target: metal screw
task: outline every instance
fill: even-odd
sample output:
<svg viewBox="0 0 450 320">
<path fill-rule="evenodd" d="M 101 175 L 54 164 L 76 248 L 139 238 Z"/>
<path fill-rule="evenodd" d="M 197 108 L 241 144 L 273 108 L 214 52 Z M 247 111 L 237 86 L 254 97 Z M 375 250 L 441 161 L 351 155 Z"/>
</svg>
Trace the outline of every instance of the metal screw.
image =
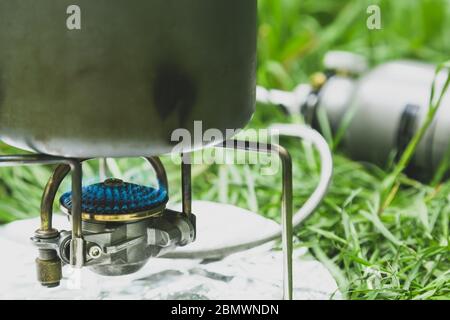
<svg viewBox="0 0 450 320">
<path fill-rule="evenodd" d="M 98 246 L 93 246 L 89 249 L 89 253 L 88 251 L 90 257 L 94 259 L 95 259 L 99 258 L 102 253 L 102 251 L 100 247 Z"/>
</svg>

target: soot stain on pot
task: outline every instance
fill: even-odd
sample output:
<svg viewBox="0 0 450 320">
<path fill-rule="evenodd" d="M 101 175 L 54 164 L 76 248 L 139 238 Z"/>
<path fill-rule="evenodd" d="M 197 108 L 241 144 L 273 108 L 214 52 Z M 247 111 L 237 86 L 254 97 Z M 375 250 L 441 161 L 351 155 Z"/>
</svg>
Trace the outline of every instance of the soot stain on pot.
<svg viewBox="0 0 450 320">
<path fill-rule="evenodd" d="M 190 75 L 181 68 L 172 64 L 162 64 L 156 71 L 156 75 L 153 86 L 153 94 L 155 106 L 160 117 L 163 121 L 175 114 L 178 116 L 178 126 L 182 128 L 186 127 L 186 123 L 189 115 L 194 107 L 197 97 L 197 88 L 194 81 Z"/>
</svg>

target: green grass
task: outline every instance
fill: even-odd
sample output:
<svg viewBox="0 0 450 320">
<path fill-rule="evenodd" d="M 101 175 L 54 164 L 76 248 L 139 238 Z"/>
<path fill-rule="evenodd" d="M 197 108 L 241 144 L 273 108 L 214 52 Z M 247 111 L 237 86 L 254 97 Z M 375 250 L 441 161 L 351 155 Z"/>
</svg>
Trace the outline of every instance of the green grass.
<svg viewBox="0 0 450 320">
<path fill-rule="evenodd" d="M 450 209 L 450 182 L 426 185 L 410 179 L 401 173 L 402 167 L 381 168 L 359 164 L 348 159 L 337 151 L 335 155 L 335 173 L 329 193 L 321 206 L 297 233 L 297 246 L 308 247 L 312 255 L 323 262 L 332 273 L 345 297 L 351 299 L 450 299 L 449 225 Z M 308 80 L 311 73 L 320 70 L 323 53 L 331 49 L 349 50 L 368 56 L 373 65 L 392 59 L 410 58 L 439 63 L 449 60 L 450 40 L 450 3 L 444 0 L 387 0 L 383 1 L 347 0 L 259 0 L 260 11 L 258 84 L 273 88 L 291 89 L 297 84 Z M 270 218 L 279 219 L 281 188 L 280 176 L 259 176 L 257 167 L 214 166 L 194 167 L 194 198 L 234 204 L 260 212 Z M 1 168 L 0 173 L 0 221 L 5 222 L 37 215 L 42 188 L 49 174 L 49 168 Z M 309 147 L 294 140 L 285 139 L 281 142 L 289 148 L 294 160 L 294 207 L 298 209 L 317 184 L 320 163 Z M 142 161 L 134 159 L 111 161 L 111 171 L 137 182 L 144 182 L 151 177 Z M 257 111 L 249 127 L 264 127 L 273 122 L 291 122 L 299 119 L 289 119 L 277 110 L 261 107 Z M 383 30 L 369 31 L 365 26 L 367 5 L 377 3 L 382 7 Z M 171 201 L 179 201 L 180 197 L 178 168 L 165 158 L 171 187 Z M 84 165 L 86 183 L 98 176 L 97 163 L 92 161 Z M 382 209 L 387 178 L 397 187 L 386 208 Z M 12 152 L 10 148 L 2 146 L 2 153 Z M 62 190 L 70 187 L 66 182 Z"/>
</svg>

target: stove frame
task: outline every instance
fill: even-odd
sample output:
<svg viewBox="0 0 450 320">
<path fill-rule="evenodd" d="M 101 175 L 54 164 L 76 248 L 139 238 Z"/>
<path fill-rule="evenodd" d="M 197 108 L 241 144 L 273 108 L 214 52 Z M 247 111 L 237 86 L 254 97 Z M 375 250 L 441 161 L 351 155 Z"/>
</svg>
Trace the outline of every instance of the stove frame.
<svg viewBox="0 0 450 320">
<path fill-rule="evenodd" d="M 72 197 L 71 224 L 70 257 L 70 264 L 76 268 L 82 268 L 85 263 L 85 242 L 83 238 L 81 196 L 82 198 L 82 162 L 86 159 L 76 159 L 37 154 L 29 155 L 0 155 L 0 167 L 13 166 L 42 165 L 59 165 L 50 179 L 44 191 L 41 206 L 41 226 L 35 233 L 35 237 L 44 241 L 58 236 L 59 232 L 52 228 L 52 211 L 53 203 L 58 187 L 66 175 L 71 171 Z M 234 140 L 228 140 L 214 147 L 219 148 L 278 155 L 281 161 L 283 187 L 282 185 L 281 222 L 282 228 L 281 232 L 283 255 L 283 298 L 291 300 L 293 296 L 292 256 L 293 248 L 293 226 L 292 222 L 293 206 L 292 161 L 289 152 L 280 145 Z M 192 190 L 190 154 L 182 154 L 181 172 L 182 196 L 182 213 L 186 215 L 192 215 Z M 53 261 L 55 257 L 46 250 L 40 250 L 40 254 L 37 260 L 38 274 L 42 273 L 40 277 L 60 277 L 61 268 L 57 268 Z M 157 175 L 165 176 L 164 168 L 158 157 L 146 158 L 152 165 Z M 233 251 L 241 251 L 264 243 L 265 241 L 244 244 L 233 247 Z M 167 177 L 161 182 L 168 187 Z"/>
</svg>

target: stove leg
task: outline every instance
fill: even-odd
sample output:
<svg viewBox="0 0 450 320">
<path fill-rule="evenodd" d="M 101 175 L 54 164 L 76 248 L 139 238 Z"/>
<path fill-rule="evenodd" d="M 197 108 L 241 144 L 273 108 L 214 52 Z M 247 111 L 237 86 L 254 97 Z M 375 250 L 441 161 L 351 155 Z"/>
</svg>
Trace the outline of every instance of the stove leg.
<svg viewBox="0 0 450 320">
<path fill-rule="evenodd" d="M 191 154 L 186 153 L 181 155 L 182 159 L 181 169 L 182 173 L 182 209 L 184 214 L 189 215 L 192 213 L 192 195 L 191 172 Z"/>
<path fill-rule="evenodd" d="M 99 161 L 99 177 L 101 181 L 107 180 L 106 179 L 108 175 L 108 170 L 107 159 L 105 158 L 100 158 Z"/>
<path fill-rule="evenodd" d="M 293 215 L 293 193 L 292 170 L 292 160 L 288 151 L 281 146 L 274 144 L 266 144 L 254 142 L 230 140 L 216 147 L 227 149 L 240 150 L 269 154 L 275 154 L 280 158 L 282 166 L 282 176 L 283 180 L 282 195 L 282 238 L 283 260 L 283 298 L 286 300 L 292 300 L 293 296 L 293 269 L 292 265 L 293 245 L 293 223 L 292 219 Z"/>
<path fill-rule="evenodd" d="M 71 215 L 72 233 L 72 237 L 70 247 L 70 264 L 77 268 L 82 268 L 85 262 L 85 245 L 84 241 L 82 237 L 82 166 L 81 162 L 74 161 L 69 164 L 71 169 L 72 191 L 72 210 Z"/>
</svg>

